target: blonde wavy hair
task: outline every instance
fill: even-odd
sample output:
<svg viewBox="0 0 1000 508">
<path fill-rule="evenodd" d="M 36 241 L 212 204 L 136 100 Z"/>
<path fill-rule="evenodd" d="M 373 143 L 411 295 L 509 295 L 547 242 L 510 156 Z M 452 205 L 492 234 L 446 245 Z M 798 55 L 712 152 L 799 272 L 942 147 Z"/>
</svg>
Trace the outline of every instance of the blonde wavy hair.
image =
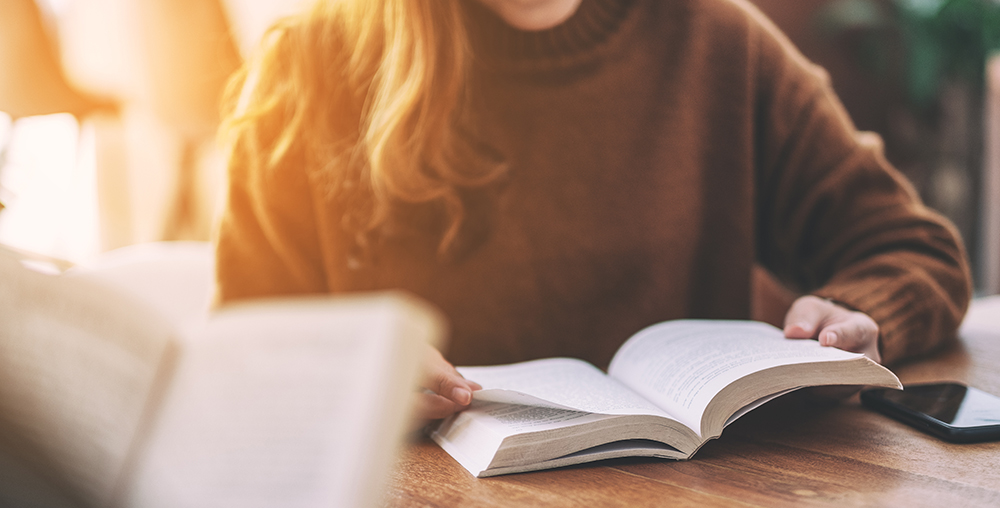
<svg viewBox="0 0 1000 508">
<path fill-rule="evenodd" d="M 440 234 L 439 253 L 444 253 L 454 242 L 467 212 L 460 195 L 461 188 L 485 185 L 504 171 L 501 163 L 477 164 L 474 145 L 458 128 L 459 118 L 468 102 L 467 85 L 471 54 L 460 0 L 320 0 L 304 15 L 283 20 L 268 32 L 258 53 L 236 75 L 228 88 L 224 111 L 223 140 L 229 148 L 229 166 L 246 166 L 252 171 L 278 171 L 291 164 L 306 164 L 308 170 L 328 172 L 334 198 L 345 213 L 341 223 L 363 250 L 370 246 L 372 234 L 386 227 L 398 203 L 442 203 L 448 219 Z"/>
</svg>

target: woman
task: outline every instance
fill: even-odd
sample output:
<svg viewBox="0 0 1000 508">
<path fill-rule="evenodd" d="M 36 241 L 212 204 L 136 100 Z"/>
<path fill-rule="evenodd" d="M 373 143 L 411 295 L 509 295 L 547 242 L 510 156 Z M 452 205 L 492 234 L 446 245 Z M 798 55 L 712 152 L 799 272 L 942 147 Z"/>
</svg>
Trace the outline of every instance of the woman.
<svg viewBox="0 0 1000 508">
<path fill-rule="evenodd" d="M 603 367 L 622 340 L 648 324 L 677 317 L 748 318 L 752 265 L 757 261 L 804 294 L 787 313 L 785 333 L 890 362 L 929 350 L 954 334 L 969 299 L 969 273 L 955 229 L 920 203 L 911 188 L 883 158 L 877 137 L 857 133 L 835 98 L 825 74 L 805 60 L 759 12 L 741 0 L 346 0 L 320 3 L 310 15 L 276 28 L 235 86 L 228 131 L 231 136 L 230 191 L 217 245 L 220 301 L 278 294 L 407 289 L 442 307 L 453 325 L 449 360 L 458 364 L 501 363 L 556 355 L 580 357 Z M 462 379 L 439 353 L 428 352 L 429 377 L 421 415 L 442 417 L 469 404 L 475 384 Z"/>
</svg>

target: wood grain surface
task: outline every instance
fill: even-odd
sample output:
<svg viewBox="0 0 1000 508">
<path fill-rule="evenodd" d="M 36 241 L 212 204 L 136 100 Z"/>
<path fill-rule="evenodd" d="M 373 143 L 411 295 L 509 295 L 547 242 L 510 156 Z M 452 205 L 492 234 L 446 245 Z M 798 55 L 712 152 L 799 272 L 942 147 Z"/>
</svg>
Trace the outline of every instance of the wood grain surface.
<svg viewBox="0 0 1000 508">
<path fill-rule="evenodd" d="M 422 437 L 407 445 L 401 456 L 384 495 L 385 507 L 628 506 L 763 506 L 933 506 L 937 507 L 1000 506 L 1000 443 L 949 444 L 862 407 L 856 395 L 840 402 L 799 391 L 771 402 L 731 424 L 720 439 L 708 443 L 689 461 L 622 459 L 553 470 L 481 479 L 474 478 L 434 443 Z M 893 369 L 904 383 L 957 380 L 1000 395 L 1000 321 L 994 329 L 965 331 L 962 339 L 941 352 Z"/>
</svg>

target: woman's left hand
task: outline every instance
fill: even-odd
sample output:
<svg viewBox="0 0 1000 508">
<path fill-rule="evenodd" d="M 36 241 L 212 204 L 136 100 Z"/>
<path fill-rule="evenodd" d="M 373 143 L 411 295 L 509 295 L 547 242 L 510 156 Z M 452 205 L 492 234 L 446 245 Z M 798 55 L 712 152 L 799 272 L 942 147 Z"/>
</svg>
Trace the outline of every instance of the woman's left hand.
<svg viewBox="0 0 1000 508">
<path fill-rule="evenodd" d="M 821 345 L 835 347 L 852 352 L 862 353 L 876 362 L 880 362 L 879 344 L 879 328 L 875 321 L 866 314 L 848 309 L 830 301 L 814 296 L 802 296 L 794 302 L 785 317 L 784 332 L 786 337 L 798 339 L 817 339 Z"/>
</svg>

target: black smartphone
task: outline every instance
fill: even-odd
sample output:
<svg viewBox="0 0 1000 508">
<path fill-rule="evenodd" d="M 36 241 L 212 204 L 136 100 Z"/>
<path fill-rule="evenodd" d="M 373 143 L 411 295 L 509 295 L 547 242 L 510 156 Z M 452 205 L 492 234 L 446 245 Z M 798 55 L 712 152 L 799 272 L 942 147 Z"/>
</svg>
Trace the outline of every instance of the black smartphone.
<svg viewBox="0 0 1000 508">
<path fill-rule="evenodd" d="M 897 419 L 925 432 L 951 442 L 965 443 L 1000 440 L 1000 398 L 972 387 L 953 382 L 918 384 L 904 386 L 904 390 L 884 389 L 872 389 L 861 392 L 861 401 L 865 406 Z"/>
</svg>

